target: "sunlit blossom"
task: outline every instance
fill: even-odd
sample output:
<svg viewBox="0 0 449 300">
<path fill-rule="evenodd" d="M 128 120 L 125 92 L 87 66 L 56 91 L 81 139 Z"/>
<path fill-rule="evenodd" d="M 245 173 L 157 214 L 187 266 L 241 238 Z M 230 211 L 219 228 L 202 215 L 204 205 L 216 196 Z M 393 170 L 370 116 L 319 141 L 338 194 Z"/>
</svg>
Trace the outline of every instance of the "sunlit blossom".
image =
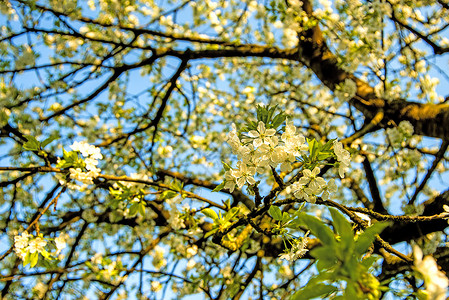
<svg viewBox="0 0 449 300">
<path fill-rule="evenodd" d="M 292 243 L 292 247 L 290 248 L 288 252 L 285 252 L 279 256 L 280 259 L 284 259 L 289 261 L 292 262 L 303 256 L 308 251 L 307 246 L 308 237 L 307 237 L 309 232 L 307 232 L 304 236 L 304 237 L 296 239 L 291 242 Z"/>
<path fill-rule="evenodd" d="M 37 238 L 32 239 L 29 244 L 28 249 L 29 252 L 32 253 L 38 252 L 39 253 L 43 251 L 47 243 L 44 239 L 40 237 L 35 237 Z"/>
<path fill-rule="evenodd" d="M 432 256 L 426 255 L 423 259 L 423 254 L 421 250 L 416 244 L 413 248 L 414 260 L 414 264 L 416 269 L 423 277 L 426 289 L 425 291 L 428 295 L 428 299 L 442 300 L 446 299 L 447 289 L 448 289 L 449 281 L 445 274 L 439 270 L 438 266 L 435 260 Z"/>
<path fill-rule="evenodd" d="M 254 139 L 253 143 L 254 147 L 258 147 L 265 143 L 267 143 L 267 137 L 269 137 L 273 136 L 276 132 L 276 130 L 271 128 L 272 129 L 266 129 L 265 124 L 261 121 L 259 121 L 258 125 L 257 130 L 252 130 L 248 132 L 248 136 Z"/>
</svg>

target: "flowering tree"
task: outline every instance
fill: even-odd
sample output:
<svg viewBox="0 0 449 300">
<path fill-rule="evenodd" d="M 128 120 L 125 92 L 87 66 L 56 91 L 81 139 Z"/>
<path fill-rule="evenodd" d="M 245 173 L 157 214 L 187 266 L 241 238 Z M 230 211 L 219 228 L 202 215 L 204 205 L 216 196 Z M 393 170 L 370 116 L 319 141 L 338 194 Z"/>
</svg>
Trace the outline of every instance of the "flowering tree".
<svg viewBox="0 0 449 300">
<path fill-rule="evenodd" d="M 177 298 L 198 293 L 205 299 L 291 298 L 368 299 L 393 298 L 446 299 L 449 269 L 446 230 L 449 210 L 449 196 L 446 152 L 449 145 L 449 107 L 443 95 L 449 79 L 447 69 L 449 7 L 447 1 L 349 0 L 195 1 L 109 0 L 0 0 L 0 156 L 0 230 L 0 287 L 2 299 L 133 299 Z"/>
</svg>

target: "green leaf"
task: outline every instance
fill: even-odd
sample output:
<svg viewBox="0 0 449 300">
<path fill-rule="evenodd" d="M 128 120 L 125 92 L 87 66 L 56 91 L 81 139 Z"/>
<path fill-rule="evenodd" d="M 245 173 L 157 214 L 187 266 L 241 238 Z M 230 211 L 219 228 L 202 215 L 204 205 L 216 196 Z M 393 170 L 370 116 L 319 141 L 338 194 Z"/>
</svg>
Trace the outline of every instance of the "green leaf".
<svg viewBox="0 0 449 300">
<path fill-rule="evenodd" d="M 225 200 L 227 201 L 222 201 L 222 202 L 224 205 L 226 209 L 230 209 L 231 203 L 230 199 L 229 198 Z"/>
<path fill-rule="evenodd" d="M 320 152 L 317 156 L 317 160 L 320 161 L 321 161 L 333 156 L 333 154 L 329 152 Z"/>
<path fill-rule="evenodd" d="M 317 150 L 318 144 L 316 140 L 314 139 L 310 140 L 308 139 L 309 150 L 310 156 L 311 161 L 313 161 L 315 157 Z"/>
<path fill-rule="evenodd" d="M 49 252 L 44 249 L 39 253 L 43 256 L 43 257 L 49 260 L 52 260 L 52 258 Z"/>
<path fill-rule="evenodd" d="M 167 190 L 163 192 L 162 191 L 160 199 L 162 200 L 174 198 L 178 193 L 174 191 L 168 190 Z"/>
<path fill-rule="evenodd" d="M 64 159 L 68 159 L 69 157 L 69 152 L 68 152 L 63 148 L 62 147 L 63 155 Z"/>
<path fill-rule="evenodd" d="M 132 217 L 134 217 L 137 213 L 139 209 L 139 203 L 134 203 L 130 206 L 129 211 L 129 215 Z"/>
<path fill-rule="evenodd" d="M 325 296 L 338 290 L 335 286 L 327 285 L 322 283 L 318 283 L 318 284 L 311 285 L 307 285 L 303 288 L 294 294 L 290 299 L 293 300 L 303 300 L 310 299 L 322 296 Z M 323 298 L 325 297 L 320 297 Z"/>
<path fill-rule="evenodd" d="M 354 243 L 354 235 L 351 224 L 347 220 L 344 216 L 335 209 L 333 208 L 329 208 L 330 212 L 332 216 L 333 222 L 333 224 L 337 232 L 341 237 L 341 241 L 343 245 L 343 249 L 346 250 L 351 249 Z M 345 254 L 349 254 L 351 253 L 347 253 Z"/>
<path fill-rule="evenodd" d="M 23 148 L 26 150 L 32 151 L 36 151 L 39 150 L 40 146 L 40 144 L 35 137 L 27 135 L 25 135 L 25 137 L 27 140 L 27 142 L 23 144 Z"/>
<path fill-rule="evenodd" d="M 365 271 L 369 271 L 368 270 L 376 261 L 380 259 L 380 257 L 376 255 L 371 255 L 371 256 L 364 258 L 360 263 L 360 264 Z"/>
<path fill-rule="evenodd" d="M 282 216 L 282 220 L 280 221 L 285 222 L 289 222 L 287 221 L 291 220 L 290 214 L 286 212 L 283 212 Z"/>
<path fill-rule="evenodd" d="M 206 209 L 201 210 L 202 213 L 208 217 L 214 220 L 214 221 L 218 219 L 219 218 L 216 212 L 213 210 L 209 208 L 204 208 Z"/>
<path fill-rule="evenodd" d="M 267 124 L 270 120 L 271 122 L 272 116 L 273 116 L 275 111 L 277 107 L 277 105 L 273 107 L 267 107 Z"/>
<path fill-rule="evenodd" d="M 182 191 L 183 187 L 183 183 L 177 180 L 174 180 L 171 186 L 173 189 L 174 190 L 180 192 Z"/>
<path fill-rule="evenodd" d="M 326 152 L 331 150 L 332 146 L 333 148 L 333 142 L 337 139 L 330 139 L 330 140 L 326 142 L 327 143 L 323 145 L 321 149 L 321 151 L 324 151 L 322 152 L 326 151 Z"/>
<path fill-rule="evenodd" d="M 31 253 L 29 252 L 27 252 L 24 259 L 23 260 L 23 266 L 25 266 L 30 263 L 31 255 Z"/>
<path fill-rule="evenodd" d="M 351 299 L 357 299 L 357 291 L 354 284 L 352 284 L 348 283 L 345 290 L 344 295 L 348 300 Z"/>
<path fill-rule="evenodd" d="M 224 187 L 225 185 L 225 181 L 224 181 L 221 183 L 212 190 L 212 192 L 217 192 L 221 191 Z"/>
<path fill-rule="evenodd" d="M 349 254 L 344 257 L 343 266 L 342 264 L 341 273 L 345 276 L 351 278 L 351 279 L 356 281 L 358 277 L 359 275 L 360 277 L 360 271 L 359 267 L 358 267 L 360 263 L 359 258 L 356 258 L 353 254 Z"/>
<path fill-rule="evenodd" d="M 237 215 L 240 209 L 241 208 L 235 207 L 231 208 L 228 212 L 225 213 L 224 218 L 224 222 L 230 221 L 233 218 Z"/>
<path fill-rule="evenodd" d="M 9 117 L 9 109 L 7 112 L 6 108 L 0 108 L 0 127 L 2 127 L 6 125 L 8 121 Z"/>
<path fill-rule="evenodd" d="M 38 252 L 33 252 L 35 253 L 30 254 L 30 267 L 34 267 L 37 264 L 38 260 L 38 256 L 39 256 Z"/>
<path fill-rule="evenodd" d="M 295 229 L 299 229 L 302 224 L 300 220 L 296 218 L 294 219 L 293 219 L 289 222 L 286 224 L 287 229 L 288 228 Z"/>
<path fill-rule="evenodd" d="M 59 137 L 56 136 L 51 136 L 49 137 L 42 142 L 41 145 L 42 148 L 46 147 L 47 145 Z"/>
<path fill-rule="evenodd" d="M 272 128 L 276 129 L 285 121 L 286 117 L 287 116 L 283 113 L 278 113 L 280 114 L 276 115 L 272 121 Z"/>
<path fill-rule="evenodd" d="M 272 204 L 269 209 L 269 213 L 272 218 L 278 221 L 281 221 L 282 219 L 282 213 L 279 207 L 277 206 L 273 206 Z"/>
<path fill-rule="evenodd" d="M 139 205 L 139 212 L 143 217 L 145 214 L 145 208 L 146 210 L 145 204 L 144 202 L 140 202 Z"/>
<path fill-rule="evenodd" d="M 337 261 L 336 253 L 335 249 L 331 246 L 323 246 L 321 247 L 317 247 L 310 251 L 310 255 L 317 259 L 318 259 L 317 268 L 320 271 L 328 269 L 335 267 L 335 265 Z"/>
<path fill-rule="evenodd" d="M 215 228 L 215 229 L 209 231 L 205 234 L 204 238 L 206 238 L 212 235 L 219 230 L 217 229 L 219 228 Z"/>
<path fill-rule="evenodd" d="M 360 255 L 366 252 L 371 245 L 375 239 L 376 235 L 380 233 L 387 227 L 391 225 L 391 222 L 378 222 L 369 227 L 361 234 L 359 236 L 355 242 L 355 250 L 356 254 Z"/>
<path fill-rule="evenodd" d="M 418 290 L 415 294 L 417 299 L 420 300 L 428 300 L 429 296 L 427 292 L 422 290 Z"/>
<path fill-rule="evenodd" d="M 318 218 L 308 215 L 302 212 L 299 216 L 301 222 L 305 227 L 309 228 L 313 235 L 314 235 L 325 245 L 331 245 L 335 243 L 335 238 L 333 233 L 331 229 L 320 220 Z"/>
<path fill-rule="evenodd" d="M 268 113 L 265 107 L 260 105 L 258 105 L 256 110 L 257 114 L 257 120 L 259 121 L 263 121 L 261 122 L 266 123 L 266 118 L 267 120 Z"/>
</svg>

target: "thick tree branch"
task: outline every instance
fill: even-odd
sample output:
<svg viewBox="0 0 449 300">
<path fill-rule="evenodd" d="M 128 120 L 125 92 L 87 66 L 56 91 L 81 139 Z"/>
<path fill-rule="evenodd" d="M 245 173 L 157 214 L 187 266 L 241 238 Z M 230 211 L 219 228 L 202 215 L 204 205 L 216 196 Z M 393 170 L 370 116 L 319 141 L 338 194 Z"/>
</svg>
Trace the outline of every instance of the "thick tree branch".
<svg viewBox="0 0 449 300">
<path fill-rule="evenodd" d="M 384 117 L 381 125 L 386 127 L 394 124 L 398 124 L 402 121 L 409 121 L 414 127 L 415 134 L 444 139 L 449 139 L 449 104 L 425 104 L 398 99 L 391 102 L 377 97 L 373 89 L 370 85 L 351 74 L 345 71 L 339 66 L 337 58 L 330 50 L 327 45 L 320 29 L 318 25 L 305 31 L 299 40 L 298 49 L 298 59 L 313 71 L 320 80 L 328 87 L 334 91 L 337 85 L 347 79 L 353 80 L 357 86 L 356 96 L 351 99 L 350 103 L 365 115 L 366 118 L 370 120 L 374 118 L 380 109 L 384 111 Z M 306 0 L 303 3 L 303 10 L 312 18 L 313 9 L 310 1 Z"/>
</svg>

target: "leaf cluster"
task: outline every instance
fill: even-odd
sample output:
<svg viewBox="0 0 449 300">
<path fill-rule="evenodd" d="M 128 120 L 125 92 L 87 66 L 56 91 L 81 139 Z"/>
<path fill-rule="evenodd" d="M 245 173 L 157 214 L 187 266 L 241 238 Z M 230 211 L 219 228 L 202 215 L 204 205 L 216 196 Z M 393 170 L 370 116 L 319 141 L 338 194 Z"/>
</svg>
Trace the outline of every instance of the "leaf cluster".
<svg viewBox="0 0 449 300">
<path fill-rule="evenodd" d="M 43 150 L 45 147 L 53 141 L 59 137 L 55 136 L 51 136 L 45 139 L 44 141 L 40 142 L 33 136 L 29 135 L 24 136 L 27 140 L 28 141 L 24 143 L 23 146 L 24 149 L 30 151 L 37 152 L 37 154 L 45 158 L 49 157 L 48 156 L 47 152 Z"/>
<path fill-rule="evenodd" d="M 315 139 L 307 139 L 309 150 L 310 155 L 308 156 L 303 155 L 302 158 L 303 162 L 307 164 L 313 168 L 317 162 L 322 162 L 327 159 L 334 157 L 335 155 L 332 149 L 333 143 L 336 139 L 332 139 L 324 143 Z"/>
<path fill-rule="evenodd" d="M 145 191 L 142 189 L 135 190 L 137 189 L 134 187 L 130 187 L 126 186 L 119 182 L 116 183 L 120 188 L 116 189 L 109 187 L 110 194 L 114 197 L 110 204 L 111 208 L 115 209 L 120 208 L 129 208 L 129 216 L 132 217 L 136 216 L 139 212 L 143 217 L 145 214 L 145 203 L 144 199 Z"/>
<path fill-rule="evenodd" d="M 272 128 L 276 129 L 286 120 L 287 115 L 282 112 L 275 114 L 278 105 L 272 107 L 266 106 L 257 105 L 256 110 L 257 116 L 257 120 L 253 121 L 249 120 L 246 127 L 244 127 L 243 131 L 248 132 L 252 130 L 257 130 L 259 122 L 263 122 L 268 130 Z"/>
<path fill-rule="evenodd" d="M 299 215 L 300 224 L 310 230 L 321 242 L 321 246 L 315 248 L 309 252 L 317 261 L 316 265 L 319 273 L 310 280 L 307 285 L 292 296 L 292 300 L 307 299 L 311 299 L 317 297 L 327 297 L 334 293 L 339 289 L 334 284 L 342 281 L 346 282 L 346 287 L 341 295 L 333 295 L 335 299 L 377 299 L 380 295 L 380 285 L 376 278 L 367 272 L 368 270 L 377 259 L 375 255 L 364 259 L 362 258 L 372 244 L 378 234 L 390 224 L 387 222 L 378 222 L 367 228 L 359 235 L 354 232 L 350 223 L 343 215 L 336 210 L 331 208 L 330 212 L 333 220 L 332 224 L 336 234 L 322 221 L 315 217 L 302 213 Z"/>
<path fill-rule="evenodd" d="M 57 167 L 60 168 L 72 168 L 70 167 L 77 168 L 84 168 L 86 165 L 83 159 L 79 156 L 78 152 L 74 151 L 71 151 L 67 152 L 63 147 L 63 159 L 58 162 Z"/>
<path fill-rule="evenodd" d="M 206 208 L 200 211 L 204 214 L 204 215 L 212 219 L 214 223 L 213 224 L 213 228 L 205 235 L 205 239 L 206 238 L 212 235 L 217 232 L 222 232 L 224 231 L 232 225 L 235 221 L 237 216 L 240 211 L 240 207 L 233 207 L 223 214 L 220 211 L 218 215 L 214 210 L 210 208 Z"/>
<path fill-rule="evenodd" d="M 274 205 L 270 206 L 269 210 L 268 212 L 273 219 L 277 222 L 272 229 L 273 233 L 276 233 L 282 235 L 288 234 L 288 228 L 293 229 L 300 229 L 298 216 L 304 204 L 303 204 L 296 213 L 292 214 L 286 212 L 282 212 L 280 208 Z"/>
</svg>

